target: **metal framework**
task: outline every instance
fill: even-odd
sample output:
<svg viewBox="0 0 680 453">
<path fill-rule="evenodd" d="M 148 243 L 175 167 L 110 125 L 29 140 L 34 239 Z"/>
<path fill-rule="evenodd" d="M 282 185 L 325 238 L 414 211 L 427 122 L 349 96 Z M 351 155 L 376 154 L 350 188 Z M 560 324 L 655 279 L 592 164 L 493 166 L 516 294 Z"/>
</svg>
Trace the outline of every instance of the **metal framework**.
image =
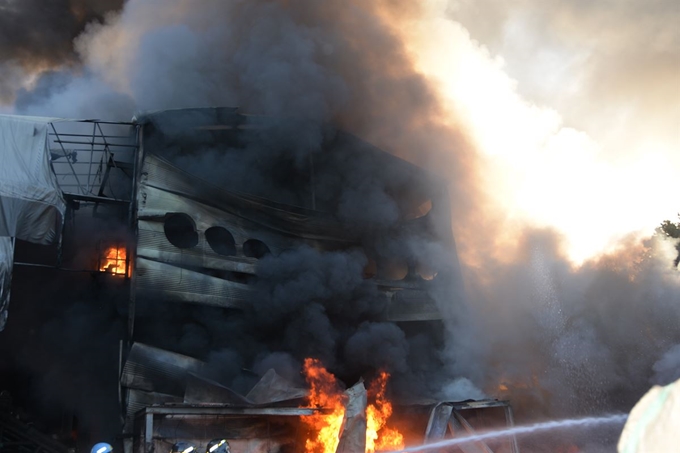
<svg viewBox="0 0 680 453">
<path fill-rule="evenodd" d="M 95 203 L 131 203 L 133 194 L 134 173 L 139 147 L 138 143 L 139 125 L 128 122 L 110 122 L 95 120 L 82 120 L 78 121 L 61 121 L 50 123 L 51 130 L 49 143 L 53 168 L 60 186 L 66 198 Z M 114 184 L 112 177 L 120 178 L 124 181 L 129 180 L 128 184 Z"/>
<path fill-rule="evenodd" d="M 6 413 L 0 410 L 0 450 L 9 452 L 24 453 L 68 453 L 68 449 L 64 445 L 45 435 L 39 432 L 34 428 L 20 421 L 9 413 Z"/>
<path fill-rule="evenodd" d="M 134 451 L 134 453 L 151 453 L 158 450 L 159 445 L 167 439 L 158 430 L 158 425 L 162 425 L 164 420 L 171 420 L 176 427 L 184 420 L 211 422 L 217 421 L 227 429 L 229 420 L 258 417 L 295 417 L 306 416 L 328 412 L 324 409 L 312 408 L 286 407 L 236 407 L 223 404 L 169 404 L 158 406 L 150 406 L 143 409 L 135 415 L 135 423 L 138 427 L 134 439 L 130 439 L 125 451 Z"/>
<path fill-rule="evenodd" d="M 140 126 L 132 122 L 115 122 L 95 120 L 55 120 L 49 124 L 50 131 L 48 143 L 52 167 L 63 195 L 71 208 L 78 203 L 86 203 L 93 206 L 92 214 L 97 214 L 97 209 L 102 205 L 118 206 L 127 210 L 128 224 L 133 226 L 133 209 L 135 193 L 136 172 L 139 156 L 139 142 Z M 91 272 L 95 269 L 66 269 L 61 266 L 61 243 L 60 241 L 56 265 L 36 263 L 15 262 L 14 266 L 24 266 L 54 268 L 66 271 Z M 124 271 L 108 272 L 120 275 L 127 275 L 129 258 L 125 257 Z"/>
<path fill-rule="evenodd" d="M 478 409 L 501 408 L 504 410 L 506 426 L 514 427 L 514 419 L 512 409 L 508 401 L 488 400 L 459 402 L 447 403 L 443 402 L 435 405 L 430 414 L 425 436 L 426 443 L 436 442 L 449 436 L 456 437 L 457 433 L 464 432 L 471 436 L 477 434 L 474 428 L 464 416 L 463 412 Z M 466 453 L 495 453 L 484 441 L 478 440 L 459 447 Z M 519 453 L 517 438 L 513 436 L 508 439 L 511 453 Z"/>
</svg>

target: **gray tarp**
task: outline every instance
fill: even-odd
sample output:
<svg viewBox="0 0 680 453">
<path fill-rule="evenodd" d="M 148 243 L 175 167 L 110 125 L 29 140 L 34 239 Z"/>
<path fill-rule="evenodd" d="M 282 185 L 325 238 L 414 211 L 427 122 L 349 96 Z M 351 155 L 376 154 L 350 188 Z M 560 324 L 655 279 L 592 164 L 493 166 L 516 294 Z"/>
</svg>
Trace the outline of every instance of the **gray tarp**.
<svg viewBox="0 0 680 453">
<path fill-rule="evenodd" d="M 7 318 L 7 310 L 9 303 L 11 282 L 14 244 L 14 239 L 7 237 L 0 237 L 0 331 L 4 330 Z"/>
<path fill-rule="evenodd" d="M 0 115 L 0 331 L 3 330 L 7 317 L 7 306 L 9 302 L 10 279 L 13 259 L 13 242 L 9 238 L 16 238 L 39 244 L 49 244 L 58 242 L 66 206 L 50 163 L 49 154 L 48 127 L 53 118 L 43 118 Z"/>
<path fill-rule="evenodd" d="M 39 244 L 50 244 L 58 241 L 63 217 L 66 206 L 50 163 L 48 141 L 48 126 L 47 119 L 28 118 L 0 115 L 0 236 L 17 238 Z"/>
</svg>

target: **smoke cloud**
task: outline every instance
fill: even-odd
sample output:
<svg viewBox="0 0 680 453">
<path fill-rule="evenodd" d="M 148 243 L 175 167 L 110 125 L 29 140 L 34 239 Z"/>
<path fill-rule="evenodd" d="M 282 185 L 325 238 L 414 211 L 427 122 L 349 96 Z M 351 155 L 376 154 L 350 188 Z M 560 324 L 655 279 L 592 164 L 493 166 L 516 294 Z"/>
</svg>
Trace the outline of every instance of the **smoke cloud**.
<svg viewBox="0 0 680 453">
<path fill-rule="evenodd" d="M 452 115 L 461 124 L 465 124 L 483 162 L 480 173 L 487 191 L 485 202 L 478 207 L 484 218 L 502 222 L 505 228 L 493 240 L 503 251 L 518 241 L 525 223 L 541 228 L 552 228 L 564 235 L 567 256 L 576 263 L 613 248 L 633 230 L 651 234 L 661 219 L 674 217 L 677 209 L 672 197 L 674 176 L 680 168 L 680 162 L 674 150 L 680 144 L 676 126 L 680 118 L 678 106 L 663 99 L 678 97 L 677 78 L 680 74 L 677 27 L 666 25 L 677 21 L 680 11 L 674 2 L 660 1 L 650 5 L 556 1 L 549 4 L 531 1 L 492 2 L 428 1 L 424 18 L 415 19 L 402 33 L 420 70 L 432 77 Z"/>
<path fill-rule="evenodd" d="M 489 363 L 496 363 L 485 371 L 497 375 L 490 382 L 514 387 L 518 402 L 530 395 L 532 411 L 545 410 L 563 415 L 594 413 L 606 408 L 626 411 L 649 386 L 653 368 L 659 372 L 667 368 L 674 354 L 672 349 L 658 365 L 653 364 L 676 342 L 677 332 L 673 324 L 678 315 L 677 301 L 680 296 L 677 272 L 672 265 L 671 245 L 660 237 L 641 243 L 635 240 L 622 244 L 621 251 L 589 262 L 579 268 L 573 268 L 556 252 L 550 234 L 542 233 L 528 234 L 521 247 L 523 254 L 515 264 L 488 266 L 488 278 L 467 274 L 466 281 L 474 298 L 485 332 L 494 332 L 484 339 L 491 340 Z M 493 316 L 486 316 L 491 310 L 498 312 Z"/>
<path fill-rule="evenodd" d="M 492 1 L 471 2 L 463 0 L 449 3 L 448 15 L 464 25 L 474 39 L 487 46 L 492 54 L 503 55 L 508 73 L 522 82 L 517 87 L 521 94 L 531 101 L 556 107 L 568 123 L 598 139 L 606 137 L 614 144 L 621 145 L 623 140 L 634 140 L 617 149 L 607 149 L 612 153 L 630 154 L 650 134 L 672 139 L 680 113 L 676 105 L 666 101 L 667 96 L 678 95 L 677 75 L 680 70 L 680 32 L 673 25 L 678 19 L 680 9 L 674 1 L 662 0 L 649 4 L 605 2 L 596 4 L 585 2 L 556 1 L 549 4 L 536 1 L 509 1 L 500 5 Z"/>
<path fill-rule="evenodd" d="M 108 13 L 119 10 L 123 6 L 124 0 L 58 0 L 47 2 L 36 0 L 24 0 L 20 1 L 4 0 L 0 4 L 0 62 L 0 102 L 6 103 L 15 99 L 16 90 L 24 86 L 25 78 L 45 70 L 62 66 L 78 66 L 78 57 L 72 41 L 83 32 L 88 23 L 101 22 Z"/>
<path fill-rule="evenodd" d="M 504 192 L 507 181 L 489 177 L 489 156 L 480 154 L 470 123 L 473 112 L 460 103 L 453 108 L 441 97 L 441 87 L 425 75 L 406 33 L 416 20 L 429 17 L 418 3 L 388 1 L 205 2 L 129 0 L 119 13 L 86 26 L 71 13 L 68 43 L 61 34 L 54 53 L 36 49 L 51 38 L 18 35 L 17 44 L 0 45 L 8 60 L 1 68 L 16 112 L 31 114 L 128 120 L 135 111 L 220 105 L 241 107 L 242 111 L 295 119 L 273 130 L 278 147 L 254 138 L 258 154 L 235 163 L 234 184 L 248 183 L 270 193 L 265 181 L 247 177 L 256 160 L 288 152 L 296 170 L 326 137 L 325 123 L 332 123 L 393 154 L 422 166 L 449 180 L 452 221 L 463 263 L 459 264 L 447 246 L 417 238 L 404 244 L 389 238 L 378 241 L 383 250 L 403 249 L 430 261 L 440 273 L 432 292 L 445 318 L 441 340 L 377 318 L 385 303 L 375 284 L 360 275 L 369 258 L 362 251 L 322 252 L 306 247 L 260 260 L 257 302 L 245 317 L 216 315 L 213 309 L 140 308 L 140 326 L 153 317 L 139 337 L 154 338 L 158 346 L 197 356 L 209 362 L 215 377 L 241 391 L 253 383 L 242 368 L 259 372 L 273 365 L 281 375 L 295 380 L 302 356 L 317 356 L 348 382 L 372 367 L 386 367 L 394 373 L 394 388 L 405 393 L 414 389 L 452 399 L 479 398 L 484 394 L 511 398 L 521 420 L 628 410 L 651 383 L 671 380 L 677 362 L 679 289 L 677 271 L 671 268 L 673 245 L 658 238 L 644 242 L 634 237 L 618 243 L 613 251 L 575 266 L 566 256 L 564 237 L 554 230 L 532 227 L 499 206 L 493 192 Z M 452 60 L 473 47 L 469 35 L 485 42 L 480 64 L 491 64 L 488 52 L 506 52 L 510 37 L 523 36 L 512 19 L 527 18 L 571 43 L 584 41 L 604 20 L 610 25 L 599 49 L 624 47 L 656 30 L 669 6 L 661 1 L 641 33 L 627 34 L 628 27 L 609 23 L 637 19 L 637 11 L 627 6 L 608 19 L 604 7 L 588 5 L 587 22 L 574 12 L 575 2 L 558 2 L 559 8 L 540 8 L 533 2 L 451 2 L 450 14 L 459 21 Z M 615 57 L 578 59 L 573 63 L 589 68 L 578 100 L 599 93 L 611 100 L 594 114 L 616 130 L 627 126 L 625 94 L 631 85 L 649 82 L 658 69 L 670 81 L 677 60 L 677 27 L 667 25 L 652 47 L 648 64 L 627 72 L 627 52 L 615 51 Z M 510 128 L 500 129 L 499 136 L 515 144 L 513 156 L 525 157 L 523 144 L 559 144 L 539 149 L 558 153 L 562 163 L 593 151 L 591 137 L 604 138 L 595 129 L 607 129 L 564 96 L 566 118 L 580 129 L 563 128 L 555 112 L 524 106 L 519 111 L 545 128 L 525 141 Z M 359 170 L 341 194 L 337 215 L 362 238 L 371 241 L 377 228 L 390 227 L 398 216 L 398 204 L 380 182 Z M 591 222 L 571 194 L 543 203 L 546 210 L 570 208 L 568 217 L 586 233 L 603 222 Z M 219 178 L 223 159 L 217 150 L 206 150 L 206 157 L 180 161 Z M 522 93 L 537 103 L 564 80 L 521 84 L 510 100 Z M 666 91 L 652 90 L 638 100 L 646 112 L 654 111 Z M 122 6 L 116 2 L 85 2 L 93 6 L 89 17 L 102 18 L 104 11 Z M 45 67 L 30 87 L 23 82 L 26 73 Z M 542 56 L 537 41 L 528 40 L 526 54 Z M 485 114 L 518 112 L 490 108 L 499 105 L 489 100 Z M 612 195 L 605 193 L 598 206 L 607 206 Z M 460 268 L 464 281 L 451 279 Z M 653 126 L 669 131 L 663 120 Z M 540 184 L 528 192 L 541 195 Z M 537 13 L 522 17 L 523 8 Z M 538 62 L 551 63 L 550 54 Z M 498 137 L 490 130 L 488 141 Z M 512 85 L 505 77 L 498 83 Z"/>
</svg>

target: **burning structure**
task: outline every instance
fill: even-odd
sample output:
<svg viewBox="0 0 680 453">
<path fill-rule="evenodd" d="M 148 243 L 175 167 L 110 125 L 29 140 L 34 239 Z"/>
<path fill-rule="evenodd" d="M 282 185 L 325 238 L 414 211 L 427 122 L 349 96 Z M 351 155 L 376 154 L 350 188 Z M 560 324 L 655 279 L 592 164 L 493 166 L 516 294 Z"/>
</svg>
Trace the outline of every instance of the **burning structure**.
<svg viewBox="0 0 680 453">
<path fill-rule="evenodd" d="M 332 127 L 293 117 L 286 119 L 245 115 L 232 108 L 172 110 L 146 113 L 129 123 L 2 117 L 3 156 L 24 156 L 7 169 L 19 183 L 30 176 L 41 180 L 32 193 L 20 184 L 0 192 L 3 209 L 0 306 L 3 321 L 7 318 L 15 239 L 54 245 L 49 260 L 16 261 L 13 266 L 72 270 L 76 287 L 78 276 L 91 275 L 115 297 L 126 320 L 119 347 L 118 386 L 125 451 L 142 452 L 167 450 L 178 440 L 202 446 L 216 438 L 228 439 L 234 451 L 370 452 L 404 447 L 404 441 L 423 442 L 474 429 L 464 414 L 497 411 L 512 423 L 509 405 L 499 401 L 447 402 L 431 390 L 443 382 L 433 376 L 440 364 L 441 294 L 446 291 L 452 305 L 461 286 L 445 185 L 419 168 Z M 388 372 L 393 375 L 394 410 L 386 392 Z M 494 451 L 517 451 L 515 442 L 493 445 Z M 489 451 L 489 445 L 477 445 L 466 451 Z M 358 384 L 345 392 L 341 381 Z M 304 361 L 306 383 L 298 374 Z"/>
</svg>

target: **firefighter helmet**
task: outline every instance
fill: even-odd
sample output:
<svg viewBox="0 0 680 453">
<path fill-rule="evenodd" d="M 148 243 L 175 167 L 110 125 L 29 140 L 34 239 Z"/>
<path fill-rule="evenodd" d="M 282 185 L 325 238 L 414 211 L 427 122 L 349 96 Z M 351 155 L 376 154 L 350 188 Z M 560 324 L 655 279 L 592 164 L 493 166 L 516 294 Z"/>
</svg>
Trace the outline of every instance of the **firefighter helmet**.
<svg viewBox="0 0 680 453">
<path fill-rule="evenodd" d="M 190 453 L 195 452 L 196 448 L 195 445 L 192 444 L 188 442 L 178 442 L 173 445 L 171 451 L 170 449 L 170 453 Z"/>
<path fill-rule="evenodd" d="M 206 453 L 231 453 L 230 447 L 228 442 L 224 439 L 214 439 L 208 443 L 206 449 Z"/>
<path fill-rule="evenodd" d="M 91 450 L 91 453 L 109 453 L 113 451 L 113 449 L 111 445 L 107 443 L 98 443 L 93 446 Z"/>
</svg>

